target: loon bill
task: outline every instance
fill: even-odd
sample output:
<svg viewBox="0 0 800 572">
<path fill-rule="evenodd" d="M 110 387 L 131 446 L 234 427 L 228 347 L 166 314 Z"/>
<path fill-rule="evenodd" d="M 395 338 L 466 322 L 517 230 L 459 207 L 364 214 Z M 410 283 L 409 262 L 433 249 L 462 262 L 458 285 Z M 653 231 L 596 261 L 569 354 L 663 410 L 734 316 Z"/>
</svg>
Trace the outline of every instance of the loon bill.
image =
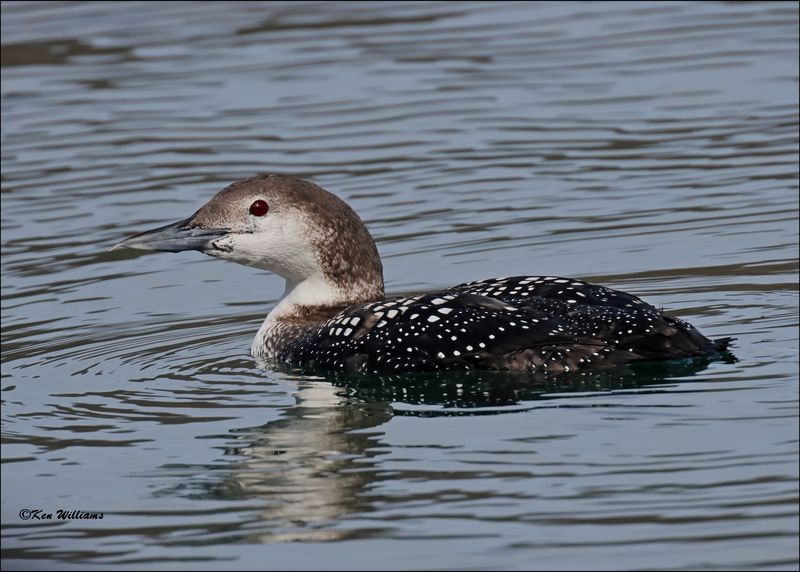
<svg viewBox="0 0 800 572">
<path fill-rule="evenodd" d="M 726 350 L 732 338 L 710 340 L 685 321 L 667 315 L 634 295 L 573 279 L 549 276 L 518 276 L 488 279 L 462 284 L 435 293 L 385 300 L 382 265 L 375 243 L 362 221 L 345 202 L 313 183 L 289 176 L 270 174 L 233 182 L 187 219 L 133 236 L 113 246 L 172 252 L 196 250 L 212 256 L 275 272 L 286 279 L 286 292 L 259 329 L 250 350 L 255 357 L 297 367 L 343 372 L 394 373 L 465 369 L 480 369 L 553 373 L 600 368 L 646 360 L 666 360 L 716 355 Z"/>
</svg>

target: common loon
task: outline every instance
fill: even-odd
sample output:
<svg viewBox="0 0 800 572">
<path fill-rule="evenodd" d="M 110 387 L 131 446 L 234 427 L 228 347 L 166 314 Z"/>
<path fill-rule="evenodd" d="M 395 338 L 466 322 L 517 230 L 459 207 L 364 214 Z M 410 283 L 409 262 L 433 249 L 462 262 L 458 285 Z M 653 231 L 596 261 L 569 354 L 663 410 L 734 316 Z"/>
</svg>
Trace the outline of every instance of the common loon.
<svg viewBox="0 0 800 572">
<path fill-rule="evenodd" d="M 434 293 L 385 300 L 382 264 L 373 239 L 356 213 L 341 199 L 309 181 L 283 175 L 269 174 L 233 182 L 187 219 L 133 236 L 112 247 L 174 252 L 191 250 L 277 273 L 287 281 L 284 295 L 262 324 L 250 348 L 254 357 L 294 367 L 343 372 L 395 373 L 466 369 L 481 369 L 539 373 L 571 372 L 648 360 L 668 360 L 714 355 L 725 350 L 733 338 L 710 340 L 685 321 L 667 315 L 633 295 L 583 281 L 551 276 L 518 276 L 488 279 L 462 284 Z"/>
</svg>

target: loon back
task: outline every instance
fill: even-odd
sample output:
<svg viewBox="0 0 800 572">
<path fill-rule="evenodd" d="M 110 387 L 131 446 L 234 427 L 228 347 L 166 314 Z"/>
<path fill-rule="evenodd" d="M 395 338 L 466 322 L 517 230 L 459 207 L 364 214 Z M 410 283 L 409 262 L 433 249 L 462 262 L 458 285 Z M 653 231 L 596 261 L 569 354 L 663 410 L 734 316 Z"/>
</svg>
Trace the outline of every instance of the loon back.
<svg viewBox="0 0 800 572">
<path fill-rule="evenodd" d="M 267 175 L 238 181 L 222 190 L 191 217 L 129 238 L 114 246 L 174 252 L 192 250 L 277 273 L 286 279 L 285 295 L 265 319 L 250 349 L 254 356 L 288 365 L 334 371 L 392 373 L 473 368 L 533 372 L 565 372 L 651 360 L 677 359 L 714 354 L 727 348 L 731 338 L 711 341 L 686 322 L 668 316 L 633 295 L 573 279 L 523 276 L 492 279 L 458 285 L 437 293 L 390 300 L 384 299 L 382 264 L 372 237 L 354 211 L 337 197 L 308 181 L 280 175 Z"/>
<path fill-rule="evenodd" d="M 557 373 L 607 367 L 645 360 L 669 360 L 713 354 L 726 348 L 731 339 L 712 342 L 687 322 L 668 316 L 633 295 L 580 281 L 556 277 L 518 276 L 485 280 L 458 285 L 437 293 L 381 301 L 348 308 L 286 345 L 278 354 L 278 362 L 314 369 L 366 373 L 417 372 L 459 369 L 482 369 L 537 373 Z"/>
</svg>

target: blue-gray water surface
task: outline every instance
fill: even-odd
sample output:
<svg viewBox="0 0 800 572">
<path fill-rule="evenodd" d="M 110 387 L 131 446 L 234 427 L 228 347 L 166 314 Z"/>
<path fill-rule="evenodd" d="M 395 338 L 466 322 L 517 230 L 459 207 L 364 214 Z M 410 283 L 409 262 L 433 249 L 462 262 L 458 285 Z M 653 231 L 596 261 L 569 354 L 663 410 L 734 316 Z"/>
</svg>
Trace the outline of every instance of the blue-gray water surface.
<svg viewBox="0 0 800 572">
<path fill-rule="evenodd" d="M 794 2 L 591 2 L 161 3 L 6 2 L 2 3 L 2 569 L 513 569 L 789 570 L 798 568 L 798 15 Z M 736 336 L 735 360 L 539 381 L 488 375 L 343 380 L 278 372 L 258 366 L 248 354 L 250 340 L 284 288 L 278 276 L 201 256 L 107 250 L 128 235 L 187 216 L 234 179 L 272 170 L 310 178 L 351 203 L 376 237 L 391 294 L 419 292 L 486 277 L 523 274 L 575 276 L 629 291 L 691 322 L 711 337 Z M 59 519 L 57 510 L 103 513 L 103 519 Z"/>
</svg>

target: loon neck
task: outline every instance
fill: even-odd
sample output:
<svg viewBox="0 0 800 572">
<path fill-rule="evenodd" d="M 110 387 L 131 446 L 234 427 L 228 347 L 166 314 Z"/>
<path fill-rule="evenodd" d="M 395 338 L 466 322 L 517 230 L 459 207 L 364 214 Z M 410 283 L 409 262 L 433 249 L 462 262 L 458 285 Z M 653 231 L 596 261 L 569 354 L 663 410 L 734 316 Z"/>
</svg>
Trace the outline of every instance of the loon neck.
<svg viewBox="0 0 800 572">
<path fill-rule="evenodd" d="M 361 280 L 343 287 L 321 276 L 313 276 L 299 282 L 286 281 L 286 287 L 283 295 L 279 302 L 269 315 L 274 320 L 287 320 L 296 321 L 309 314 L 309 310 L 313 309 L 315 313 L 320 309 L 329 308 L 333 309 L 345 307 L 359 303 L 374 301 L 383 298 L 384 292 L 382 279 L 377 281 Z"/>
<path fill-rule="evenodd" d="M 322 276 L 313 276 L 297 283 L 287 280 L 284 295 L 276 306 L 266 317 L 253 342 L 251 350 L 254 356 L 264 358 L 272 358 L 285 346 L 299 337 L 311 328 L 327 320 L 343 309 L 356 304 L 374 301 L 384 298 L 384 293 L 382 277 L 377 280 L 361 280 L 343 288 Z"/>
</svg>

